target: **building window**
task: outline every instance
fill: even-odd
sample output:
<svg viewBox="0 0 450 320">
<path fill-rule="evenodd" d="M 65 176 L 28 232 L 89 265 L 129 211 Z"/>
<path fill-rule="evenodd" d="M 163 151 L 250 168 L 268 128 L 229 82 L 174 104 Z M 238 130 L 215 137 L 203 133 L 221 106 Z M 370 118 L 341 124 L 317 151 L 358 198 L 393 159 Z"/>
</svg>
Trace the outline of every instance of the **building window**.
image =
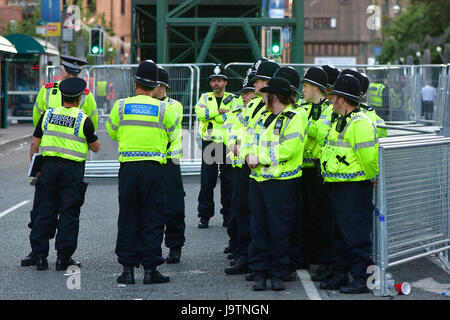
<svg viewBox="0 0 450 320">
<path fill-rule="evenodd" d="M 314 18 L 313 21 L 313 28 L 316 29 L 330 29 L 331 27 L 331 18 Z"/>
<path fill-rule="evenodd" d="M 125 15 L 125 0 L 121 0 L 121 15 Z"/>
<path fill-rule="evenodd" d="M 304 29 L 310 29 L 311 27 L 311 22 L 310 18 L 304 18 Z"/>
<path fill-rule="evenodd" d="M 339 0 L 339 3 L 343 5 L 350 5 L 351 4 L 351 0 Z"/>
</svg>

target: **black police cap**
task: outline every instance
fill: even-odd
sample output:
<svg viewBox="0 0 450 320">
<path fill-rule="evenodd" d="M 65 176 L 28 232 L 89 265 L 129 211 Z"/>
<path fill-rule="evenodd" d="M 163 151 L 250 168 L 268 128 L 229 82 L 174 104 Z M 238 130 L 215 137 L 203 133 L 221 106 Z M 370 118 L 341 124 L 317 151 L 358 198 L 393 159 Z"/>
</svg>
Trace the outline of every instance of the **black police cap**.
<svg viewBox="0 0 450 320">
<path fill-rule="evenodd" d="M 146 60 L 142 62 L 141 62 L 138 67 L 135 73 L 134 80 L 139 83 L 145 86 L 150 87 L 156 87 L 159 85 L 158 80 L 158 68 L 155 62 L 151 60 Z"/>
<path fill-rule="evenodd" d="M 60 82 L 59 87 L 60 90 L 62 95 L 66 97 L 72 98 L 80 96 L 86 88 L 86 83 L 83 79 L 76 77 L 71 77 L 67 79 Z"/>
<path fill-rule="evenodd" d="M 245 76 L 242 87 L 241 92 L 250 91 L 255 91 L 254 85 L 254 81 L 250 80 L 251 79 L 254 77 L 255 73 L 252 68 L 251 68 L 247 70 L 246 78 Z"/>
<path fill-rule="evenodd" d="M 348 74 L 344 74 L 339 76 L 336 81 L 331 92 L 337 95 L 358 103 L 360 103 L 361 99 L 360 95 L 361 89 L 360 83 L 357 78 L 352 75 Z"/>
<path fill-rule="evenodd" d="M 331 89 L 333 87 L 334 83 L 340 74 L 341 72 L 339 69 L 328 65 L 323 65 L 322 68 L 327 74 L 328 76 L 327 87 Z"/>
<path fill-rule="evenodd" d="M 328 74 L 320 67 L 310 67 L 306 72 L 304 76 L 301 80 L 301 82 L 307 82 L 314 85 L 318 87 L 324 91 L 326 91 L 328 80 Z"/>
<path fill-rule="evenodd" d="M 369 86 L 369 82 L 370 82 L 368 77 L 365 74 L 361 73 L 362 77 L 363 77 L 364 83 L 363 88 L 362 86 L 361 90 L 365 96 L 365 93 L 366 95 Z"/>
<path fill-rule="evenodd" d="M 226 74 L 226 70 L 224 68 L 221 64 L 216 64 L 212 71 L 213 72 L 209 77 L 210 80 L 216 78 L 228 80 L 228 78 Z"/>
<path fill-rule="evenodd" d="M 158 67 L 158 83 L 161 85 L 165 86 L 167 91 L 170 91 L 169 81 L 169 77 L 168 73 L 164 68 L 160 67 Z"/>
<path fill-rule="evenodd" d="M 348 74 L 352 75 L 356 78 L 357 78 L 360 83 L 361 90 L 360 95 L 361 96 L 365 94 L 362 92 L 364 85 L 364 79 L 362 75 L 357 71 L 352 69 L 344 69 L 341 74 L 344 75 L 344 74 Z"/>
<path fill-rule="evenodd" d="M 274 77 L 270 79 L 269 78 L 268 85 L 260 89 L 261 92 L 266 92 L 275 94 L 279 94 L 289 96 L 292 94 L 292 90 L 289 81 L 283 78 L 279 77 Z"/>
<path fill-rule="evenodd" d="M 273 77 L 275 73 L 279 68 L 279 64 L 274 61 L 267 60 L 263 60 L 259 65 L 256 71 L 256 73 L 252 80 L 254 81 L 258 79 L 268 80 Z"/>
<path fill-rule="evenodd" d="M 60 55 L 61 63 L 63 65 L 67 72 L 72 74 L 77 75 L 81 72 L 82 68 L 82 66 L 86 65 L 88 62 L 85 60 L 76 57 L 64 55 Z"/>
<path fill-rule="evenodd" d="M 280 77 L 285 79 L 289 81 L 292 90 L 294 95 L 299 93 L 300 79 L 300 75 L 297 70 L 290 66 L 284 66 L 286 67 L 281 67 L 275 72 L 274 77 Z"/>
</svg>

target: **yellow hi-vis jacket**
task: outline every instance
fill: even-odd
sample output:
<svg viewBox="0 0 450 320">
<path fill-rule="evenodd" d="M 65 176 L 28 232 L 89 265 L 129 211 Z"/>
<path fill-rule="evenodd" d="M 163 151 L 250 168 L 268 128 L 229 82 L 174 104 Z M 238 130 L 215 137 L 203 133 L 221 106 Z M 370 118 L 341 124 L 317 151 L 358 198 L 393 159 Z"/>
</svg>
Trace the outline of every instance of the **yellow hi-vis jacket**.
<svg viewBox="0 0 450 320">
<path fill-rule="evenodd" d="M 62 106 L 62 102 L 61 93 L 59 87 L 59 81 L 52 83 L 46 83 L 40 90 L 36 99 L 33 109 L 33 124 L 35 128 L 40 118 L 48 108 L 56 108 Z M 86 88 L 82 94 L 80 103 L 79 107 L 92 121 L 94 126 L 94 130 L 97 130 L 98 122 L 98 114 L 97 105 L 93 96 L 92 92 Z"/>
<path fill-rule="evenodd" d="M 219 107 L 213 92 L 203 93 L 195 107 L 195 112 L 199 121 L 199 133 L 203 141 L 223 142 L 224 129 L 222 127 L 228 116 L 228 113 L 219 114 L 218 109 L 223 109 L 232 110 L 237 100 L 231 93 L 225 92 Z"/>
<path fill-rule="evenodd" d="M 180 119 L 175 110 L 167 106 L 165 102 L 156 99 L 145 95 L 136 96 L 118 100 L 114 105 L 106 124 L 107 131 L 112 139 L 119 142 L 119 162 L 151 160 L 164 164 L 167 162 L 165 155 L 173 150 L 166 148 L 170 142 L 170 148 L 176 148 L 176 136 L 175 132 Z"/>
<path fill-rule="evenodd" d="M 83 130 L 85 121 L 88 117 L 81 110 L 75 107 L 71 108 L 59 107 L 57 108 L 49 108 L 44 114 L 42 125 L 43 134 L 40 145 L 40 149 L 43 156 L 53 156 L 71 160 L 81 162 L 86 160 L 89 148 Z"/>
<path fill-rule="evenodd" d="M 242 130 L 245 126 L 245 122 L 244 115 L 245 109 L 243 101 L 241 95 L 237 99 L 237 103 L 233 107 L 233 108 L 228 114 L 227 118 L 222 127 L 224 129 L 223 142 L 229 149 L 232 145 L 236 145 L 240 144 L 239 137 Z M 234 153 L 230 152 L 229 156 L 232 162 L 232 167 L 242 167 L 243 161 L 242 163 Z"/>
<path fill-rule="evenodd" d="M 385 123 L 383 119 L 377 115 L 376 110 L 373 108 L 369 106 L 362 104 L 361 107 L 361 111 L 374 123 L 377 128 L 377 137 L 379 138 L 383 138 L 388 136 L 388 130 L 385 128 L 381 128 L 377 127 L 380 125 L 384 125 Z"/>
<path fill-rule="evenodd" d="M 168 146 L 168 150 L 167 155 L 166 153 L 167 158 L 174 158 L 181 159 L 183 154 L 182 137 L 182 129 L 183 109 L 183 105 L 178 101 L 169 97 L 165 97 L 162 101 L 168 104 L 167 105 L 175 110 L 179 118 L 178 124 L 173 134 L 174 142 Z"/>
<path fill-rule="evenodd" d="M 336 129 L 342 120 L 342 116 L 334 122 L 328 136 L 322 149 L 321 162 L 322 175 L 325 182 L 346 182 L 370 180 L 376 179 L 378 175 L 378 149 L 379 145 L 375 126 L 369 118 L 362 112 L 358 109 L 346 116 L 346 124 L 342 131 L 338 132 Z"/>
<path fill-rule="evenodd" d="M 320 156 L 323 143 L 320 143 L 320 136 L 319 132 L 327 134 L 331 127 L 331 115 L 333 111 L 329 101 L 325 99 L 323 99 L 318 106 L 313 107 L 312 101 L 301 105 L 301 106 L 306 111 L 308 120 L 307 139 L 305 145 L 303 163 L 303 168 L 310 168 L 315 167 L 315 161 L 317 162 Z"/>
<path fill-rule="evenodd" d="M 259 165 L 251 171 L 250 177 L 258 182 L 274 179 L 279 180 L 286 180 L 300 177 L 302 173 L 303 151 L 305 143 L 305 136 L 307 125 L 306 113 L 300 111 L 296 111 L 292 106 L 288 106 L 284 111 L 276 115 L 268 111 L 257 121 L 257 124 L 253 144 L 249 146 L 243 146 L 242 155 L 245 159 L 246 155 L 252 154 L 258 157 Z"/>
</svg>

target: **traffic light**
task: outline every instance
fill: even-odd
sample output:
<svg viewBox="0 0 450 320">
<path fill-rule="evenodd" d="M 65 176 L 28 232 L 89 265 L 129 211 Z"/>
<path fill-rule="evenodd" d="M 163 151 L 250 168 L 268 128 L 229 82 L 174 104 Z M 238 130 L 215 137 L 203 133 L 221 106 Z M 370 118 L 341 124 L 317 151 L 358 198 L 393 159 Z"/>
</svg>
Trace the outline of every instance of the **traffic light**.
<svg viewBox="0 0 450 320">
<path fill-rule="evenodd" d="M 278 56 L 282 55 L 282 28 L 280 27 L 270 27 L 269 36 L 269 47 L 268 45 L 269 51 L 269 55 L 273 57 L 274 56 Z"/>
<path fill-rule="evenodd" d="M 104 43 L 103 30 L 99 28 L 94 28 L 90 30 L 89 54 L 93 56 L 103 56 L 104 54 Z"/>
</svg>

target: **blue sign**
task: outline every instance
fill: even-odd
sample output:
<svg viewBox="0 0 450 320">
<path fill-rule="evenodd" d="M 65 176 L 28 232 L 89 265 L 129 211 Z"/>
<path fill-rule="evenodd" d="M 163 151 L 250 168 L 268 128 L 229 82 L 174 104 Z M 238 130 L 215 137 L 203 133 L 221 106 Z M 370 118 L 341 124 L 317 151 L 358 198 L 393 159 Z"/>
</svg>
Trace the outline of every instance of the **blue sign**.
<svg viewBox="0 0 450 320">
<path fill-rule="evenodd" d="M 41 0 L 41 18 L 46 22 L 60 22 L 61 20 L 60 0 Z"/>
<path fill-rule="evenodd" d="M 270 0 L 269 5 L 269 17 L 272 18 L 284 18 L 284 0 Z"/>
<path fill-rule="evenodd" d="M 152 116 L 156 116 L 158 115 L 159 107 L 155 105 L 145 104 L 126 104 L 125 107 L 124 113 L 126 114 L 145 115 Z"/>
<path fill-rule="evenodd" d="M 375 57 L 381 55 L 382 51 L 382 47 L 380 46 L 376 46 L 378 47 L 374 47 L 374 55 Z"/>
</svg>

